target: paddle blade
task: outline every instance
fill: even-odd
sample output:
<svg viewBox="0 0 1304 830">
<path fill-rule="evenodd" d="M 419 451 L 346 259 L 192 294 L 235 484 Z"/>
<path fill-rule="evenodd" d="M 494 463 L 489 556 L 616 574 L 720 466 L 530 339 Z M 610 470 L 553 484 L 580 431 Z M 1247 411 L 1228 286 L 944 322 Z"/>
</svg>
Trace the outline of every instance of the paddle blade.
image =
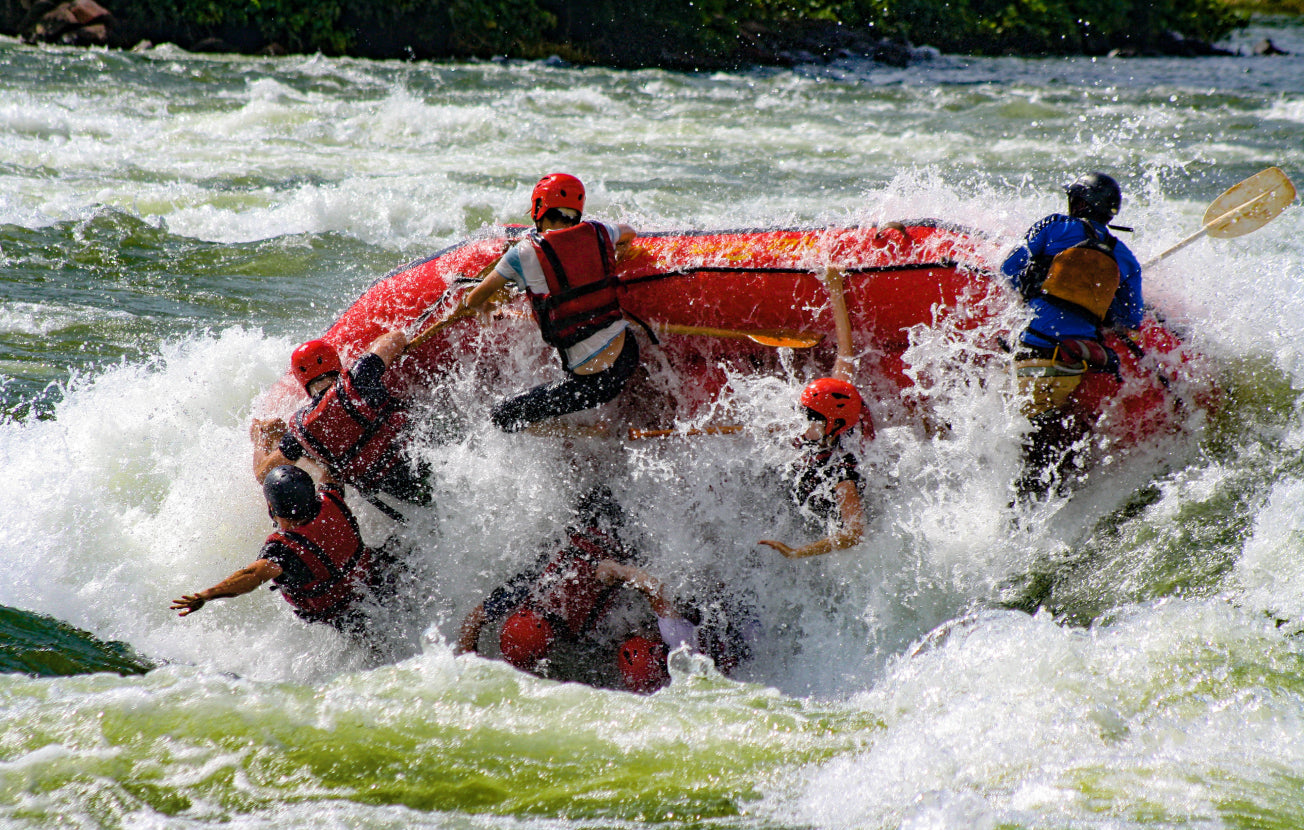
<svg viewBox="0 0 1304 830">
<path fill-rule="evenodd" d="M 460 307 L 446 318 L 438 321 L 428 327 L 412 338 L 407 345 L 407 350 L 418 346 L 449 325 L 474 313 L 474 311 Z"/>
<path fill-rule="evenodd" d="M 748 339 L 761 345 L 778 348 L 790 348 L 799 349 L 810 348 L 821 343 L 824 334 L 809 334 L 797 332 L 778 334 L 747 334 Z"/>
<path fill-rule="evenodd" d="M 662 334 L 710 336 L 741 339 L 745 338 L 762 345 L 779 348 L 810 348 L 821 342 L 824 334 L 796 331 L 768 329 L 754 330 L 730 329 L 715 327 L 694 326 L 656 323 L 653 327 Z"/>
<path fill-rule="evenodd" d="M 1232 238 L 1252 232 L 1271 221 L 1295 199 L 1296 191 L 1290 180 L 1279 167 L 1270 167 L 1234 185 L 1218 197 L 1208 208 L 1202 222 L 1208 229 L 1208 235 L 1217 238 Z"/>
</svg>

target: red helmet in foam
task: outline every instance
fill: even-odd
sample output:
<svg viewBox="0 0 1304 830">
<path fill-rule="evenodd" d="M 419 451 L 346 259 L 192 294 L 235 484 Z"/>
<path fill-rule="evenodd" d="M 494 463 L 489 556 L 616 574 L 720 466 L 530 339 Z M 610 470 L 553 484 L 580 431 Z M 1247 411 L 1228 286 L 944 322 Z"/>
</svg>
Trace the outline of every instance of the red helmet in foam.
<svg viewBox="0 0 1304 830">
<path fill-rule="evenodd" d="M 802 406 L 819 414 L 825 419 L 827 425 L 826 429 L 828 437 L 835 437 L 856 424 L 861 417 L 863 406 L 862 399 L 857 389 L 848 382 L 840 379 L 827 377 L 817 379 L 808 384 L 801 394 L 799 402 Z"/>
<path fill-rule="evenodd" d="M 555 636 L 552 626 L 541 612 L 531 608 L 522 608 L 511 615 L 505 620 L 500 633 L 499 645 L 504 658 L 516 668 L 527 671 L 533 670 L 539 661 L 547 654 Z"/>
<path fill-rule="evenodd" d="M 337 351 L 329 344 L 322 340 L 313 340 L 304 343 L 295 349 L 291 357 L 291 367 L 294 374 L 305 389 L 313 381 L 325 374 L 332 372 L 339 373 L 342 367 Z"/>
<path fill-rule="evenodd" d="M 664 643 L 639 636 L 632 636 L 622 643 L 617 652 L 617 665 L 625 685 L 630 691 L 646 694 L 651 693 L 668 684 L 670 680 L 667 665 L 667 649 Z"/>
</svg>

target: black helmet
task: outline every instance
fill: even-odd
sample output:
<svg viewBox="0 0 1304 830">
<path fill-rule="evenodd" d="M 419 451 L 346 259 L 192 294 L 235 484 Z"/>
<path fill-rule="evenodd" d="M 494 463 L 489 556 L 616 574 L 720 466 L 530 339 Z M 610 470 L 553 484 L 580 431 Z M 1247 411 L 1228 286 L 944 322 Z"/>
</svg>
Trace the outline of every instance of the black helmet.
<svg viewBox="0 0 1304 830">
<path fill-rule="evenodd" d="M 1121 188 L 1115 179 L 1103 173 L 1094 172 L 1082 176 L 1064 188 L 1070 202 L 1070 214 L 1106 223 L 1117 214 L 1121 206 Z M 1083 204 L 1077 211 L 1073 209 L 1075 200 Z"/>
<path fill-rule="evenodd" d="M 264 479 L 263 486 L 264 495 L 268 503 L 270 515 L 298 522 L 304 522 L 315 518 L 320 508 L 320 501 L 312 478 L 305 470 L 292 465 L 280 465 L 271 470 Z"/>
</svg>

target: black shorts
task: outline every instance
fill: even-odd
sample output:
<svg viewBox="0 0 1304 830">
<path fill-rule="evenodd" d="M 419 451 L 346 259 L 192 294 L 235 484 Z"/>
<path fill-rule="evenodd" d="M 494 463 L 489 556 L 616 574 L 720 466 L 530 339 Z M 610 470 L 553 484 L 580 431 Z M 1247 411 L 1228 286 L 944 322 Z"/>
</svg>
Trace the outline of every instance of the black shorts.
<svg viewBox="0 0 1304 830">
<path fill-rule="evenodd" d="M 596 407 L 617 397 L 639 365 L 639 347 L 632 332 L 625 331 L 625 344 L 615 362 L 606 370 L 589 375 L 581 375 L 568 371 L 566 379 L 536 387 L 521 395 L 505 400 L 492 409 L 491 418 L 496 426 L 507 432 L 515 432 L 539 421 Z"/>
</svg>

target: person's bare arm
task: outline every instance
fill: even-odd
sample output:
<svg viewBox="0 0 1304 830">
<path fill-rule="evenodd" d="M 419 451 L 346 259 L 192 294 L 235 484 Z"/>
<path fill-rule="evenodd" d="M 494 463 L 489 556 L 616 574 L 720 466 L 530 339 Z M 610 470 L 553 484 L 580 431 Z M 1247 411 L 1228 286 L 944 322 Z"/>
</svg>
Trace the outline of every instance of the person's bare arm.
<svg viewBox="0 0 1304 830">
<path fill-rule="evenodd" d="M 278 449 L 274 449 L 268 452 L 255 447 L 253 469 L 256 480 L 261 484 L 271 470 L 279 466 L 293 463 Z"/>
<path fill-rule="evenodd" d="M 268 559 L 259 559 L 250 565 L 234 573 L 222 581 L 210 588 L 173 600 L 170 610 L 179 610 L 179 616 L 183 617 L 200 610 L 208 600 L 238 596 L 251 592 L 266 582 L 281 575 L 282 571 L 280 566 Z"/>
<path fill-rule="evenodd" d="M 622 261 L 629 256 L 633 240 L 637 237 L 637 233 L 633 227 L 627 224 L 621 223 L 616 223 L 615 227 L 619 232 L 614 244 L 615 256 L 616 261 Z"/>
<path fill-rule="evenodd" d="M 278 444 L 288 429 L 284 420 L 280 418 L 262 419 L 255 419 L 251 423 L 250 436 L 253 447 L 253 470 L 256 480 L 261 483 L 271 469 L 282 464 L 292 463 L 278 450 Z"/>
<path fill-rule="evenodd" d="M 603 560 L 598 563 L 595 574 L 599 582 L 607 585 L 619 581 L 638 591 L 646 596 L 654 614 L 662 618 L 671 618 L 680 616 L 665 592 L 665 586 L 661 581 L 646 571 L 631 565 L 625 565 L 612 560 Z"/>
<path fill-rule="evenodd" d="M 380 357 L 386 367 L 390 366 L 397 357 L 402 354 L 408 344 L 408 338 L 405 332 L 401 330 L 396 330 L 385 333 L 374 340 L 367 351 Z"/>
<path fill-rule="evenodd" d="M 469 612 L 462 622 L 459 631 L 459 637 L 454 647 L 454 654 L 474 653 L 478 651 L 478 642 L 481 631 L 487 620 L 487 616 L 482 602 Z"/>
<path fill-rule="evenodd" d="M 490 298 L 507 285 L 507 278 L 495 271 L 493 271 L 483 279 L 462 299 L 459 308 L 471 311 L 480 309 Z"/>
<path fill-rule="evenodd" d="M 831 376 L 850 383 L 854 382 L 855 368 L 851 325 L 843 288 L 845 275 L 841 270 L 831 267 L 826 270 L 824 280 L 828 290 L 834 316 L 837 344 L 837 353 Z"/>
<path fill-rule="evenodd" d="M 854 482 L 850 481 L 841 481 L 835 490 L 839 512 L 839 526 L 834 534 L 801 547 L 795 548 L 777 540 L 761 540 L 757 543 L 773 548 L 788 558 L 803 558 L 821 555 L 851 547 L 859 543 L 863 537 L 865 524 L 862 500 Z"/>
</svg>

